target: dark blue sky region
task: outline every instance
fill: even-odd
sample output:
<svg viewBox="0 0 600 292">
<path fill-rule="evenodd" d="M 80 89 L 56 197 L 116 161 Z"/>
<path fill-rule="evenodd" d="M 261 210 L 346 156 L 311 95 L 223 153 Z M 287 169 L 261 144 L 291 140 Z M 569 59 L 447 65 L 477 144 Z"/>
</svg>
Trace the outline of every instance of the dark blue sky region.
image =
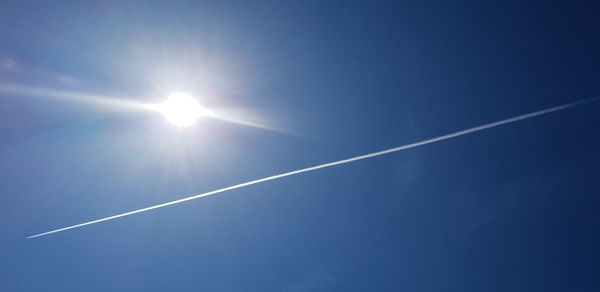
<svg viewBox="0 0 600 292">
<path fill-rule="evenodd" d="M 55 1 L 3 1 L 0 5 L 0 291 L 599 291 L 600 201 L 600 103 L 589 104 L 401 152 L 277 180 L 140 214 L 33 239 L 27 236 L 301 168 L 407 144 L 494 121 L 600 95 L 600 4 L 595 1 L 402 1 L 352 3 L 348 1 Z M 161 101 L 172 91 L 192 92 L 205 107 L 229 113 L 232 117 L 280 129 L 276 131 L 207 118 L 190 128 L 176 129 L 152 112 L 137 112 L 79 100 L 1 91 L 6 85 L 86 93 L 143 103 Z"/>
</svg>

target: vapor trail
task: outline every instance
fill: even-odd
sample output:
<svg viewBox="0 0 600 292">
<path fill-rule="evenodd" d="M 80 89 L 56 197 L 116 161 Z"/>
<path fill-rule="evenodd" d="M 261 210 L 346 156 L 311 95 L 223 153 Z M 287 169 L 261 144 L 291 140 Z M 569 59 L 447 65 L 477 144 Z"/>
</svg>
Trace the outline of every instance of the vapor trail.
<svg viewBox="0 0 600 292">
<path fill-rule="evenodd" d="M 422 141 L 372 153 L 341 160 L 292 171 L 255 180 L 216 190 L 184 198 L 116 215 L 82 223 L 26 237 L 29 239 L 80 227 L 131 215 L 185 202 L 196 199 L 260 183 L 285 177 L 329 167 L 369 158 L 416 147 L 441 141 L 495 127 L 551 113 L 592 102 L 599 100 L 600 96 L 591 98 L 530 113 L 478 126 Z"/>
</svg>

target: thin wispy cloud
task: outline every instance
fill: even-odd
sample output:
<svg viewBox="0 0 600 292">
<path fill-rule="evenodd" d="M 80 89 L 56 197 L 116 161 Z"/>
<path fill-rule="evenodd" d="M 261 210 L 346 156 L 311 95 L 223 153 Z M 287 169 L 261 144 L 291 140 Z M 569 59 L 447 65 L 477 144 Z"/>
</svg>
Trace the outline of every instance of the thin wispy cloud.
<svg viewBox="0 0 600 292">
<path fill-rule="evenodd" d="M 177 204 L 196 199 L 221 193 L 241 188 L 252 185 L 282 178 L 308 172 L 361 160 L 383 155 L 430 144 L 472 133 L 540 116 L 593 102 L 600 100 L 600 96 L 554 107 L 541 110 L 494 122 L 489 123 L 421 141 L 380 151 L 353 157 L 341 160 L 305 168 L 250 181 L 235 185 L 192 196 L 124 213 L 82 223 L 41 233 L 26 237 L 29 238 L 34 238 L 98 223 L 111 220 Z"/>
</svg>

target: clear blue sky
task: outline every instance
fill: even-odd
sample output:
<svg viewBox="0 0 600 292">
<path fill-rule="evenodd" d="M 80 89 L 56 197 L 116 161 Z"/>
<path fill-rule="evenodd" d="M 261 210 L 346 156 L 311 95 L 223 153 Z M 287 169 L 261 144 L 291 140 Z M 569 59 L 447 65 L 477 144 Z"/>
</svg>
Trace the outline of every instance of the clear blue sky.
<svg viewBox="0 0 600 292">
<path fill-rule="evenodd" d="M 166 124 L 159 115 L 107 109 L 94 104 L 40 96 L 0 93 L 0 291 L 599 291 L 600 223 L 600 106 L 599 102 L 418 148 L 257 185 L 137 215 L 34 239 L 26 236 L 300 168 L 406 144 L 520 114 L 600 95 L 600 5 L 595 1 L 414 1 L 408 2 L 258 1 L 1 1 L 0 6 L 0 84 L 90 93 L 140 102 L 163 99 L 169 91 L 192 91 L 205 106 L 238 112 L 242 117 L 280 128 L 287 133 L 260 129 L 206 118 L 193 128 L 179 130 Z"/>
</svg>

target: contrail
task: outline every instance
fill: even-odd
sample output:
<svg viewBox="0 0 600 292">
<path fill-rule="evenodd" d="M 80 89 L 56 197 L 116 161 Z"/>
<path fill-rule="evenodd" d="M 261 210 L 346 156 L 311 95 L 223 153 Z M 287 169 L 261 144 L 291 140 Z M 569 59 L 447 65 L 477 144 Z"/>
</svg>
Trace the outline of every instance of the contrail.
<svg viewBox="0 0 600 292">
<path fill-rule="evenodd" d="M 38 237 L 89 225 L 156 209 L 185 202 L 196 199 L 256 184 L 281 178 L 307 172 L 329 167 L 348 163 L 394 152 L 408 149 L 445 140 L 499 126 L 555 112 L 592 102 L 599 100 L 600 96 L 537 111 L 482 125 L 414 143 L 389 149 L 337 161 L 314 166 L 271 176 L 239 184 L 184 198 L 128 212 L 104 218 L 86 222 L 34 235 L 27 237 L 28 239 Z"/>
</svg>

